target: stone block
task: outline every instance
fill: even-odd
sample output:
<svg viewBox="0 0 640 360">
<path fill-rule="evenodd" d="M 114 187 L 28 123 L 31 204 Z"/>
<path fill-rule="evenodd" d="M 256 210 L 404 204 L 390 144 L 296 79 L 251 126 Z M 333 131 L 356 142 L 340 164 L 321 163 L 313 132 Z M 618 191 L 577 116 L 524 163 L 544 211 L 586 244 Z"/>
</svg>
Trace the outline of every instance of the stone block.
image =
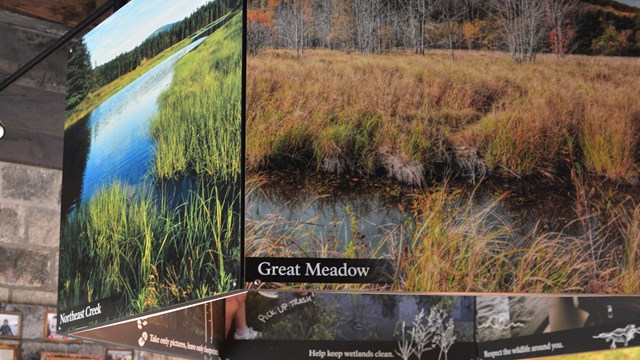
<svg viewBox="0 0 640 360">
<path fill-rule="evenodd" d="M 105 350 L 103 346 L 68 343 L 43 342 L 29 343 L 22 343 L 21 350 L 21 359 L 35 360 L 39 360 L 43 352 L 73 353 L 71 354 L 91 354 L 101 356 L 105 356 Z"/>
<path fill-rule="evenodd" d="M 0 205 L 0 242 L 11 243 L 23 243 L 25 236 L 25 217 L 26 211 L 24 207 L 17 206 L 13 206 L 9 204 L 4 205 Z"/>
<path fill-rule="evenodd" d="M 22 340 L 43 340 L 44 330 L 44 318 L 47 308 L 40 306 L 32 306 L 20 304 L 12 304 L 7 306 L 7 310 L 12 311 L 19 311 L 22 315 Z"/>
<path fill-rule="evenodd" d="M 29 290 L 13 289 L 12 300 L 13 303 L 28 304 L 36 305 L 53 306 L 57 306 L 57 292 L 53 291 L 45 291 Z"/>
<path fill-rule="evenodd" d="M 29 243 L 33 245 L 58 248 L 59 244 L 60 230 L 60 212 L 59 210 L 35 208 L 30 209 L 26 220 Z"/>
<path fill-rule="evenodd" d="M 61 175 L 61 171 L 26 166 L 22 165 L 6 164 L 0 168 L 2 180 L 2 196 L 7 199 L 37 202 L 40 205 L 54 205 L 59 203 L 60 193 Z"/>
<path fill-rule="evenodd" d="M 39 287 L 51 285 L 52 278 L 51 273 L 52 263 L 56 259 L 51 257 L 51 253 L 46 251 L 12 248 L 4 246 L 0 246 L 0 262 L 2 262 L 2 271 L 0 271 L 0 284 L 12 286 L 29 287 Z"/>
</svg>

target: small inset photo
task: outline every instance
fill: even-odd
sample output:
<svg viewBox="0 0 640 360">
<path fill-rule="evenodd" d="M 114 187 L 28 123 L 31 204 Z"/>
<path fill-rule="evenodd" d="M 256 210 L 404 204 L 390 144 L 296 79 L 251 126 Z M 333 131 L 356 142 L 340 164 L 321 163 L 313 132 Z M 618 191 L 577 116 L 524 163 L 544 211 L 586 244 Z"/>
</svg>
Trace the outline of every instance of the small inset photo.
<svg viewBox="0 0 640 360">
<path fill-rule="evenodd" d="M 17 339 L 21 337 L 22 319 L 22 315 L 20 312 L 2 311 L 0 313 L 0 338 Z"/>
<path fill-rule="evenodd" d="M 46 341 L 57 342 L 70 342 L 79 343 L 81 340 L 63 335 L 59 335 L 57 331 L 58 327 L 58 320 L 56 311 L 47 311 L 45 315 L 44 332 L 44 338 Z"/>
<path fill-rule="evenodd" d="M 124 348 L 107 348 L 106 351 L 106 360 L 133 360 L 134 355 L 133 350 Z"/>
</svg>

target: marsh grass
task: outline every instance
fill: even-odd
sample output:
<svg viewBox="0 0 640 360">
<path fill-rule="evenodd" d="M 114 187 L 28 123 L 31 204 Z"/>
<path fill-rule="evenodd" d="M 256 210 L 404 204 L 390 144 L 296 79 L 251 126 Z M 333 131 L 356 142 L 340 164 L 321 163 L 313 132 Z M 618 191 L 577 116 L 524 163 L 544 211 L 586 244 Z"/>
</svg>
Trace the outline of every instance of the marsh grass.
<svg viewBox="0 0 640 360">
<path fill-rule="evenodd" d="M 209 176 L 221 180 L 227 180 L 237 176 L 241 170 L 240 144 L 241 140 L 241 64 L 242 44 L 240 40 L 242 35 L 241 15 L 235 15 L 231 20 L 212 35 L 193 52 L 184 56 L 176 65 L 172 85 L 159 99 L 159 111 L 152 121 L 152 135 L 156 143 L 155 175 L 164 179 L 175 178 L 190 173 Z"/>
<path fill-rule="evenodd" d="M 619 213 L 617 220 L 619 228 L 624 240 L 624 271 L 620 274 L 619 283 L 621 288 L 620 291 L 624 293 L 637 293 L 640 289 L 640 204 L 630 211 L 623 211 Z"/>
<path fill-rule="evenodd" d="M 370 175 L 381 169 L 401 182 L 420 185 L 433 178 L 438 179 L 447 171 L 466 176 L 476 176 L 471 167 L 494 177 L 520 178 L 539 175 L 558 178 L 566 168 L 566 148 L 569 143 L 577 144 L 580 164 L 591 173 L 616 182 L 636 184 L 638 177 L 640 103 L 633 100 L 640 85 L 640 64 L 635 60 L 597 57 L 573 56 L 561 62 L 544 55 L 535 63 L 515 65 L 505 54 L 484 52 L 460 52 L 452 62 L 446 54 L 435 51 L 425 57 L 403 52 L 378 55 L 347 54 L 325 50 L 308 50 L 302 57 L 284 50 L 266 50 L 258 55 L 249 57 L 247 67 L 247 164 L 250 171 L 265 169 L 283 169 L 283 165 L 305 167 L 336 174 Z"/>
<path fill-rule="evenodd" d="M 245 243 L 250 256 L 390 258 L 396 265 L 394 290 L 466 292 L 589 293 L 630 294 L 640 292 L 638 216 L 626 203 L 611 199 L 604 204 L 593 203 L 598 187 L 614 184 L 632 189 L 638 184 L 640 164 L 640 102 L 635 100 L 640 84 L 640 64 L 636 59 L 572 56 L 562 61 L 543 55 L 534 63 L 516 64 L 499 52 L 458 52 L 453 62 L 446 53 L 434 51 L 424 57 L 403 52 L 378 55 L 347 54 L 325 50 L 307 50 L 302 57 L 285 50 L 266 50 L 255 56 L 247 57 L 247 167 L 249 174 L 299 169 L 341 177 L 366 176 L 373 182 L 381 173 L 410 186 L 411 203 L 405 207 L 406 221 L 384 230 L 380 246 L 361 249 L 347 238 L 338 240 L 330 228 L 309 229 L 314 219 L 285 220 L 276 213 L 257 219 L 247 219 Z M 577 173 L 583 181 L 565 196 L 573 205 L 573 213 L 565 216 L 576 219 L 564 229 L 546 229 L 534 222 L 525 233 L 516 213 L 513 219 L 504 218 L 502 202 L 507 195 L 499 192 L 487 203 L 477 203 L 474 194 L 453 190 L 445 181 L 449 176 L 470 178 L 478 189 L 485 185 L 483 179 L 509 184 L 525 181 L 535 184 L 549 182 L 571 186 Z M 264 180 L 248 183 L 247 191 L 258 191 Z M 347 225 L 356 230 L 363 223 Z"/>
<path fill-rule="evenodd" d="M 337 238 L 330 226 L 309 229 L 315 220 L 306 218 L 285 220 L 276 213 L 256 219 L 246 218 L 245 243 L 247 256 L 384 258 L 395 263 L 394 285 L 377 287 L 386 290 L 440 292 L 592 293 L 631 294 L 640 292 L 639 271 L 640 258 L 638 225 L 640 221 L 640 209 L 630 212 L 625 204 L 612 205 L 610 220 L 597 221 L 592 234 L 572 235 L 567 232 L 549 232 L 536 226 L 524 235 L 516 235 L 520 230 L 514 222 L 506 218 L 499 205 L 507 194 L 493 197 L 489 202 L 474 201 L 475 194 L 452 189 L 446 185 L 415 193 L 406 209 L 406 220 L 394 227 L 380 227 L 383 232 L 380 242 L 360 249 L 353 237 Z M 266 183 L 263 177 L 252 177 L 247 185 L 248 196 Z M 353 285 L 326 285 L 322 289 L 371 290 L 371 286 Z M 363 224 L 363 219 L 350 216 L 350 223 L 345 225 L 357 231 Z M 596 256 L 592 258 L 592 243 Z M 308 206 L 318 199 L 310 199 Z M 623 247 L 627 252 L 615 250 Z"/>
<path fill-rule="evenodd" d="M 155 200 L 151 193 L 132 188 L 119 182 L 115 182 L 101 190 L 85 205 L 68 219 L 63 228 L 63 237 L 76 239 L 73 243 L 63 241 L 61 251 L 66 254 L 74 254 L 78 257 L 64 257 L 60 270 L 64 279 L 70 279 L 61 285 L 62 299 L 74 299 L 67 306 L 117 295 L 122 297 L 123 303 L 138 311 L 145 311 L 195 298 L 198 284 L 207 284 L 206 296 L 232 289 L 231 281 L 237 270 L 232 263 L 232 255 L 239 242 L 240 225 L 237 220 L 237 190 L 227 188 L 228 193 L 220 193 L 218 187 L 205 184 L 201 184 L 189 192 L 184 203 L 176 207 L 160 200 Z"/>
</svg>

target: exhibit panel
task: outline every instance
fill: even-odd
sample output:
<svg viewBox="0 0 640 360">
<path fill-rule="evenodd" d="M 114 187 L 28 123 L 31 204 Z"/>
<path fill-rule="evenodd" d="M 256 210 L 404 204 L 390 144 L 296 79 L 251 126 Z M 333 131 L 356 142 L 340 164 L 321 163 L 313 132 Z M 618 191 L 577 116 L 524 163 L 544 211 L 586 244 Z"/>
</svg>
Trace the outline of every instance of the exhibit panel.
<svg viewBox="0 0 640 360">
<path fill-rule="evenodd" d="M 221 350 L 224 346 L 225 334 L 225 298 L 220 298 L 194 305 L 186 306 L 152 315 L 127 320 L 113 324 L 75 333 L 74 336 L 115 346 L 168 355 L 172 357 L 201 360 L 216 360 L 222 358 Z"/>
<path fill-rule="evenodd" d="M 640 88 L 636 52 L 620 49 L 629 59 L 605 57 L 605 51 L 564 58 L 552 37 L 527 54 L 509 50 L 507 23 L 550 10 L 540 4 L 507 14 L 501 6 L 483 7 L 474 2 L 383 1 L 133 0 L 86 34 L 70 49 L 66 109 L 57 314 L 48 314 L 47 327 L 52 333 L 190 359 L 477 359 L 519 359 L 636 346 L 640 299 L 613 295 L 639 293 L 637 266 L 640 214 L 638 193 L 640 114 L 633 89 Z M 622 129 L 602 125 L 606 116 L 621 124 Z M 578 0 L 571 11 L 594 11 Z M 615 2 L 615 11 L 640 17 Z M 539 33 L 554 32 L 540 19 Z M 608 92 L 610 100 L 594 95 Z M 466 9 L 468 17 L 454 15 Z"/>
<path fill-rule="evenodd" d="M 408 359 L 414 356 L 424 359 L 476 359 L 476 348 L 474 340 L 474 298 L 466 296 L 317 292 L 300 291 L 296 292 L 250 291 L 196 305 L 77 333 L 77 337 L 148 351 L 191 359 L 264 359 L 365 358 Z"/>
<path fill-rule="evenodd" d="M 133 0 L 90 31 L 72 47 L 69 53 L 63 170 L 60 257 L 58 292 L 58 331 L 67 332 L 217 296 L 242 288 L 242 151 L 242 2 L 238 0 L 210 0 L 167 1 Z"/>
<path fill-rule="evenodd" d="M 345 0 L 333 1 L 247 0 L 245 244 L 248 278 L 281 287 L 283 283 L 314 283 L 317 289 L 336 289 L 326 282 L 370 283 L 364 289 L 430 292 L 640 294 L 637 271 L 640 212 L 639 108 L 639 7 L 626 1 L 509 1 Z M 629 47 L 608 47 L 607 33 L 623 37 Z M 382 267 L 387 276 L 368 276 Z"/>
<path fill-rule="evenodd" d="M 416 360 L 470 359 L 528 359 L 636 347 L 640 345 L 637 339 L 640 317 L 638 297 L 584 296 L 515 296 L 362 292 L 358 293 L 335 292 L 251 290 L 198 304 L 76 333 L 80 338 L 190 359 L 382 359 Z"/>
<path fill-rule="evenodd" d="M 521 359 L 639 346 L 637 338 L 640 315 L 640 298 L 627 296 L 569 296 L 565 297 L 547 296 L 479 296 L 477 299 L 476 332 L 479 356 L 486 359 Z"/>
<path fill-rule="evenodd" d="M 232 359 L 246 359 L 259 357 L 266 359 L 290 358 L 295 359 L 405 359 L 413 358 L 432 359 L 476 359 L 476 349 L 474 339 L 474 300 L 473 296 L 326 292 L 299 291 L 285 292 L 253 291 L 246 297 L 247 311 L 247 324 L 261 335 L 257 339 L 245 340 L 230 336 L 225 346 L 225 357 Z"/>
</svg>

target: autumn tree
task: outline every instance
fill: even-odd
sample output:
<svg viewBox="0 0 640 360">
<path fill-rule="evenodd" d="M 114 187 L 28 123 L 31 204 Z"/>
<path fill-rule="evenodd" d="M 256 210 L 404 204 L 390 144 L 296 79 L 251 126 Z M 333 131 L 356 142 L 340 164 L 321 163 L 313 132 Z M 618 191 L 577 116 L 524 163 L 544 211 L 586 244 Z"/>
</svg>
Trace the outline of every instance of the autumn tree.
<svg viewBox="0 0 640 360">
<path fill-rule="evenodd" d="M 535 60 L 536 55 L 541 49 L 544 41 L 546 29 L 545 24 L 545 7 L 544 0 L 490 0 L 490 4 L 497 22 L 501 24 L 503 40 L 505 45 L 512 57 L 519 62 L 531 61 Z"/>
<path fill-rule="evenodd" d="M 255 55 L 262 49 L 268 46 L 272 40 L 274 29 L 274 22 L 269 10 L 253 9 L 248 9 L 247 14 L 247 49 L 250 55 Z"/>
<path fill-rule="evenodd" d="M 434 21 L 432 17 L 433 13 L 440 3 L 447 0 L 404 0 L 403 6 L 404 5 L 408 14 L 409 27 L 413 45 L 417 54 L 424 55 L 429 43 L 427 36 L 428 36 L 428 26 Z"/>
<path fill-rule="evenodd" d="M 352 0 L 353 4 L 355 24 L 355 28 L 356 42 L 358 49 L 361 53 L 373 53 L 375 48 L 377 35 L 377 28 L 376 26 L 379 22 L 380 11 L 383 0 Z"/>
<path fill-rule="evenodd" d="M 631 40 L 633 33 L 630 29 L 625 29 L 618 31 L 613 23 L 607 22 L 602 25 L 604 30 L 601 36 L 593 40 L 591 46 L 594 51 L 602 55 L 615 55 L 628 52 L 634 46 Z"/>
<path fill-rule="evenodd" d="M 545 0 L 546 19 L 549 30 L 549 38 L 552 52 L 560 59 L 564 58 L 571 50 L 572 45 L 576 32 L 570 18 L 578 4 L 578 0 Z"/>
<path fill-rule="evenodd" d="M 331 49 L 338 49 L 346 51 L 352 51 L 355 47 L 354 25 L 355 20 L 352 2 L 341 0 L 331 0 L 331 5 L 332 9 L 331 20 L 332 26 L 328 34 L 328 42 Z"/>
<path fill-rule="evenodd" d="M 454 46 L 459 42 L 458 33 L 458 24 L 464 13 L 461 8 L 461 3 L 456 0 L 447 0 L 441 2 L 439 7 L 441 23 L 443 27 L 445 36 L 444 40 L 445 46 L 449 50 L 450 56 L 453 60 L 454 56 Z"/>
<path fill-rule="evenodd" d="M 308 0 L 309 3 L 307 7 L 305 17 L 307 21 L 307 31 L 306 35 L 308 46 L 313 47 L 331 48 L 330 39 L 330 35 L 331 31 L 334 26 L 333 21 L 333 12 L 334 12 L 332 0 Z"/>
<path fill-rule="evenodd" d="M 276 7 L 275 15 L 276 27 L 279 33 L 281 41 L 283 42 L 285 46 L 295 51 L 299 54 L 302 54 L 304 50 L 306 26 L 305 17 L 305 2 L 310 0 L 281 0 Z"/>
<path fill-rule="evenodd" d="M 476 48 L 481 41 L 481 20 L 475 19 L 471 21 L 464 21 L 462 32 L 468 48 L 470 50 Z"/>
</svg>

